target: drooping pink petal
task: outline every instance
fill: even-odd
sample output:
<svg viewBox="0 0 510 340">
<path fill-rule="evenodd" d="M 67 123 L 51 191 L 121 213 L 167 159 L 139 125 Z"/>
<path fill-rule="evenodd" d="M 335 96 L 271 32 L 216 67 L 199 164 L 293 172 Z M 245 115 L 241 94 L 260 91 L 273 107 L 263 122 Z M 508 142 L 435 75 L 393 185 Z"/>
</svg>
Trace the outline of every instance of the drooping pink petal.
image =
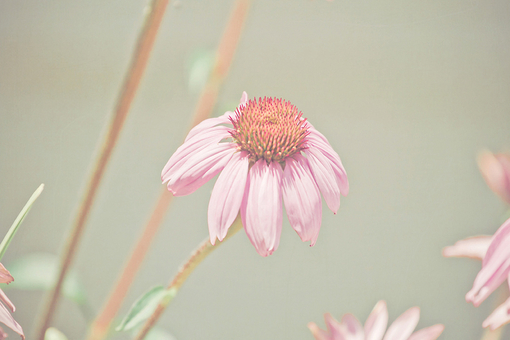
<svg viewBox="0 0 510 340">
<path fill-rule="evenodd" d="M 335 340 L 333 339 L 332 339 L 329 333 L 319 328 L 314 322 L 310 322 L 307 326 L 316 340 Z"/>
<path fill-rule="evenodd" d="M 307 136 L 309 148 L 313 149 L 317 149 L 330 161 L 336 176 L 336 180 L 339 187 L 340 191 L 343 196 L 347 196 L 349 189 L 349 184 L 346 173 L 339 156 L 334 150 L 331 146 L 326 137 L 313 127 L 312 126 L 309 130 L 309 135 Z"/>
<path fill-rule="evenodd" d="M 328 331 L 330 334 L 330 339 L 333 340 L 351 340 L 348 335 L 348 333 L 346 327 L 336 320 L 330 313 L 325 313 L 324 317 Z"/>
<path fill-rule="evenodd" d="M 410 336 L 408 340 L 434 340 L 438 338 L 444 330 L 444 325 L 440 324 L 437 324 L 432 326 L 424 328 L 414 333 Z"/>
<path fill-rule="evenodd" d="M 186 137 L 185 142 L 186 142 L 192 138 L 198 136 L 204 132 L 205 132 L 218 125 L 223 124 L 230 124 L 229 116 L 230 116 L 227 111 L 227 113 L 215 118 L 209 118 L 204 120 L 191 129 L 187 136 Z M 231 111 L 230 114 L 232 114 Z"/>
<path fill-rule="evenodd" d="M 0 300 L 7 305 L 12 312 L 15 312 L 16 309 L 14 305 L 3 291 L 4 290 L 0 289 Z"/>
<path fill-rule="evenodd" d="M 494 235 L 491 243 L 482 262 L 482 268 L 476 277 L 472 289 L 466 295 L 466 301 L 471 302 L 477 307 L 502 283 L 506 280 L 510 272 L 510 219 L 508 219 L 498 230 Z"/>
<path fill-rule="evenodd" d="M 235 145 L 231 143 L 218 143 L 206 147 L 198 152 L 189 155 L 184 163 L 178 167 L 171 168 L 164 178 L 167 183 L 168 189 L 176 196 L 181 196 L 189 194 L 193 192 L 212 178 L 221 171 L 231 158 L 235 151 Z"/>
<path fill-rule="evenodd" d="M 202 150 L 218 143 L 223 139 L 228 138 L 230 129 L 223 126 L 219 126 L 217 127 L 211 128 L 189 139 L 179 147 L 166 164 L 162 171 L 161 175 L 163 182 L 167 182 L 171 174 L 183 164 L 193 155 L 198 153 Z"/>
<path fill-rule="evenodd" d="M 307 159 L 300 155 L 296 155 L 295 158 L 287 158 L 282 181 L 283 198 L 288 218 L 292 227 L 298 234 L 302 241 L 311 241 L 311 246 L 314 245 L 317 239 L 321 224 L 322 208 L 321 199 L 318 187 L 310 171 Z"/>
<path fill-rule="evenodd" d="M 412 334 L 418 323 L 420 315 L 420 311 L 418 307 L 412 307 L 405 312 L 396 319 L 389 327 L 384 337 L 384 340 L 407 340 L 411 334 Z"/>
<path fill-rule="evenodd" d="M 231 226 L 239 212 L 246 185 L 249 163 L 247 152 L 241 152 L 239 153 L 234 153 L 232 157 L 219 176 L 212 192 L 208 210 L 208 224 L 210 236 L 210 242 L 214 245 L 217 237 L 221 242 L 226 235 L 229 228 Z"/>
<path fill-rule="evenodd" d="M 14 279 L 7 269 L 0 263 L 0 283 L 5 283 L 7 284 L 13 281 L 14 281 Z"/>
<path fill-rule="evenodd" d="M 304 151 L 309 162 L 309 166 L 315 180 L 330 210 L 331 210 L 336 214 L 340 205 L 340 190 L 337 183 L 336 176 L 331 164 L 321 152 L 309 148 Z"/>
<path fill-rule="evenodd" d="M 464 257 L 476 259 L 481 260 L 484 258 L 488 248 L 492 240 L 492 236 L 484 235 L 476 236 L 457 241 L 454 245 L 445 247 L 442 252 L 443 256 L 448 257 Z"/>
<path fill-rule="evenodd" d="M 351 314 L 346 314 L 342 317 L 342 321 L 341 324 L 345 326 L 345 330 L 347 331 L 347 338 L 350 340 L 365 340 L 365 337 L 364 330 L 361 324 L 357 319 L 356 317 Z"/>
<path fill-rule="evenodd" d="M 486 319 L 482 324 L 483 328 L 489 327 L 492 331 L 510 322 L 510 297 L 505 302 L 496 308 Z"/>
<path fill-rule="evenodd" d="M 365 336 L 365 340 L 381 340 L 386 330 L 387 325 L 388 321 L 388 314 L 387 307 L 385 301 L 381 300 L 375 306 L 366 321 L 364 326 Z"/>
<path fill-rule="evenodd" d="M 510 204 L 510 155 L 500 154 L 495 155 L 488 151 L 479 154 L 478 161 L 479 168 L 488 186 L 506 202 Z"/>
<path fill-rule="evenodd" d="M 23 338 L 21 339 L 25 339 L 25 337 L 22 328 L 15 320 L 4 305 L 0 303 L 0 322 L 10 328 L 17 333 Z"/>
<path fill-rule="evenodd" d="M 271 162 L 268 166 L 265 160 L 261 159 L 254 164 L 250 170 L 241 208 L 241 215 L 244 227 L 249 239 L 261 256 L 269 256 L 272 252 L 278 248 L 282 225 L 282 194 L 281 183 L 283 172 L 279 163 Z"/>
</svg>

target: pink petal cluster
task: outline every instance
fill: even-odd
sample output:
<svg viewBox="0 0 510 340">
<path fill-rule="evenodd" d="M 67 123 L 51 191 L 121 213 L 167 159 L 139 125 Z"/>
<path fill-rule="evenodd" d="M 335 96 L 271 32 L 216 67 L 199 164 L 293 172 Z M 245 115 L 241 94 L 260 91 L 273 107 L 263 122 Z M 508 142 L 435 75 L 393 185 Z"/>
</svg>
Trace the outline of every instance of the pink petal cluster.
<svg viewBox="0 0 510 340">
<path fill-rule="evenodd" d="M 14 319 L 7 308 L 3 304 L 7 305 L 12 312 L 15 312 L 15 307 L 13 303 L 9 299 L 0 288 L 0 322 L 4 324 L 13 330 L 17 333 L 25 340 L 25 336 L 21 327 Z M 8 284 L 14 280 L 8 270 L 0 263 L 0 283 L 4 283 Z M 0 340 L 6 339 L 7 335 L 0 327 Z"/>
<path fill-rule="evenodd" d="M 499 196 L 506 202 L 510 204 L 510 155 L 506 154 L 493 154 L 487 151 L 479 155 L 478 160 L 479 168 L 488 186 Z"/>
<path fill-rule="evenodd" d="M 497 288 L 505 281 L 509 284 L 510 272 L 510 219 L 508 219 L 496 232 L 493 236 L 477 236 L 458 241 L 453 246 L 445 247 L 442 254 L 446 257 L 467 257 L 482 260 L 482 268 L 476 277 L 472 288 L 466 295 L 466 301 L 471 302 L 477 307 Z M 510 322 L 510 297 L 490 315 L 482 324 L 483 327 L 489 327 L 493 330 L 505 324 Z"/>
<path fill-rule="evenodd" d="M 308 326 L 316 340 L 416 340 L 436 340 L 445 328 L 442 324 L 438 324 L 425 328 L 413 333 L 418 323 L 420 315 L 420 311 L 418 307 L 413 307 L 409 309 L 397 318 L 386 331 L 388 320 L 388 313 L 385 301 L 380 300 L 375 306 L 363 326 L 353 314 L 345 314 L 340 322 L 334 319 L 329 313 L 324 315 L 327 327 L 327 331 L 320 329 L 315 323 L 311 322 Z"/>
<path fill-rule="evenodd" d="M 259 254 L 266 257 L 278 248 L 282 225 L 282 199 L 285 206 L 290 223 L 303 241 L 311 241 L 311 245 L 315 244 L 320 228 L 322 211 L 321 193 L 330 209 L 336 214 L 340 204 L 340 195 L 347 195 L 349 187 L 346 173 L 339 157 L 325 137 L 306 121 L 292 104 L 281 99 L 269 98 L 249 100 L 245 91 L 235 112 L 227 112 L 222 116 L 205 120 L 190 131 L 184 142 L 171 157 L 162 172 L 162 180 L 176 197 L 190 194 L 219 173 L 210 201 L 208 211 L 208 226 L 212 245 L 218 239 L 222 241 L 239 212 L 247 235 Z"/>
</svg>

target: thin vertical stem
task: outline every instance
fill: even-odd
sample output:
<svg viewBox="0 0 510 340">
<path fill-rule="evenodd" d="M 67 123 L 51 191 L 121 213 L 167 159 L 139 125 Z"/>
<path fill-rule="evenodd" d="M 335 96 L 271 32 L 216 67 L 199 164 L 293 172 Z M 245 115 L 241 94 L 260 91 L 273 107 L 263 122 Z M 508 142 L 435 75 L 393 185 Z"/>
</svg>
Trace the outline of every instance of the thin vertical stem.
<svg viewBox="0 0 510 340">
<path fill-rule="evenodd" d="M 167 290 L 177 292 L 189 276 L 202 261 L 214 250 L 242 228 L 242 224 L 239 216 L 229 229 L 226 237 L 222 242 L 218 242 L 214 245 L 211 244 L 209 238 L 203 241 L 196 250 L 192 253 L 190 257 L 181 267 L 176 275 L 167 287 Z M 169 300 L 165 302 L 161 302 L 151 316 L 147 320 L 134 340 L 143 340 L 150 330 L 157 322 L 170 302 Z"/>
<path fill-rule="evenodd" d="M 145 227 L 134 249 L 100 313 L 93 322 L 88 334 L 87 340 L 101 340 L 105 338 L 113 320 L 117 314 L 155 235 L 161 224 L 163 217 L 171 202 L 171 194 L 164 188 L 156 204 L 151 217 Z M 250 1 L 242 0 L 236 2 L 220 41 L 216 55 L 215 65 L 208 80 L 200 96 L 194 113 L 191 127 L 193 127 L 211 115 L 221 86 L 227 74 L 234 56 L 242 31 L 249 7 Z M 161 216 L 156 218 L 153 216 Z"/>
<path fill-rule="evenodd" d="M 61 258 L 60 268 L 58 280 L 44 309 L 43 319 L 38 328 L 36 339 L 43 340 L 46 330 L 50 325 L 57 306 L 63 282 L 76 254 L 88 217 L 106 168 L 123 126 L 147 64 L 163 15 L 169 0 L 153 0 L 146 15 L 129 68 L 119 95 L 111 122 L 90 176 L 83 198 L 79 206 L 68 240 Z"/>
</svg>

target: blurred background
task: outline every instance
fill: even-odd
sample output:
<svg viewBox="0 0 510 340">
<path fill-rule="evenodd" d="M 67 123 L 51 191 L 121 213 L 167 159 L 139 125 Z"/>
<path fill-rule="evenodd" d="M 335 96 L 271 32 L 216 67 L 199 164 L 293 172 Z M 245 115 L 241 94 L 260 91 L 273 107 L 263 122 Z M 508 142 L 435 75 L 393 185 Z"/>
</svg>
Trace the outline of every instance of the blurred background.
<svg viewBox="0 0 510 340">
<path fill-rule="evenodd" d="M 440 339 L 481 339 L 481 324 L 494 308 L 497 293 L 477 308 L 463 300 L 481 266 L 474 260 L 442 258 L 441 248 L 469 235 L 492 234 L 502 223 L 508 207 L 486 186 L 476 166 L 476 155 L 485 148 L 497 152 L 510 150 L 510 3 L 505 0 L 356 0 L 261 0 L 252 2 L 238 48 L 214 111 L 216 116 L 236 107 L 243 90 L 251 97 L 274 96 L 291 100 L 328 139 L 342 159 L 352 188 L 335 216 L 323 205 L 322 229 L 315 247 L 302 243 L 285 218 L 279 250 L 265 259 L 257 254 L 243 230 L 207 258 L 184 285 L 158 324 L 177 339 L 313 339 L 306 326 L 311 320 L 324 327 L 323 314 L 328 311 L 338 318 L 351 312 L 363 322 L 377 301 L 386 299 L 391 321 L 411 306 L 421 306 L 420 328 L 441 322 L 447 327 Z M 73 2 L 1 0 L 0 9 L 0 230 L 3 235 L 40 182 L 46 186 L 1 262 L 9 269 L 32 252 L 60 254 L 113 107 L 142 22 L 145 0 L 125 0 Z M 62 298 L 54 324 L 71 339 L 81 339 L 86 333 L 88 320 L 99 311 L 162 190 L 160 171 L 186 135 L 208 66 L 208 60 L 218 44 L 234 1 L 181 0 L 169 2 L 149 64 L 103 181 L 73 267 L 86 293 L 86 307 Z M 122 317 L 137 298 L 154 285 L 166 284 L 189 254 L 207 235 L 207 207 L 214 179 L 191 195 L 175 199 L 118 317 Z M 12 289 L 6 291 L 18 310 L 13 314 L 30 338 L 46 297 L 43 292 Z M 118 333 L 116 339 L 131 339 L 130 333 Z"/>
</svg>

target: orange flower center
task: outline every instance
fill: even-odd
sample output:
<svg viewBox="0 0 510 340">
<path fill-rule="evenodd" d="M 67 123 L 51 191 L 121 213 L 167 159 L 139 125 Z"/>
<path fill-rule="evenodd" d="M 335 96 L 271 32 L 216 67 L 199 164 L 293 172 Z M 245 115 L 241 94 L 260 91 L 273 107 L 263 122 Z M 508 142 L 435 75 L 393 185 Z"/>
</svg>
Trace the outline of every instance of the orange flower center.
<svg viewBox="0 0 510 340">
<path fill-rule="evenodd" d="M 306 148 L 305 143 L 305 138 L 308 134 L 308 129 L 306 121 L 296 107 L 290 103 L 281 99 L 264 97 L 257 100 L 249 100 L 247 104 L 237 109 L 235 113 L 235 117 L 230 119 L 234 127 L 231 132 L 232 138 L 238 145 L 238 150 L 248 152 L 251 161 L 255 162 L 261 159 L 265 159 L 268 163 L 273 161 L 282 162 L 288 157 Z"/>
</svg>

